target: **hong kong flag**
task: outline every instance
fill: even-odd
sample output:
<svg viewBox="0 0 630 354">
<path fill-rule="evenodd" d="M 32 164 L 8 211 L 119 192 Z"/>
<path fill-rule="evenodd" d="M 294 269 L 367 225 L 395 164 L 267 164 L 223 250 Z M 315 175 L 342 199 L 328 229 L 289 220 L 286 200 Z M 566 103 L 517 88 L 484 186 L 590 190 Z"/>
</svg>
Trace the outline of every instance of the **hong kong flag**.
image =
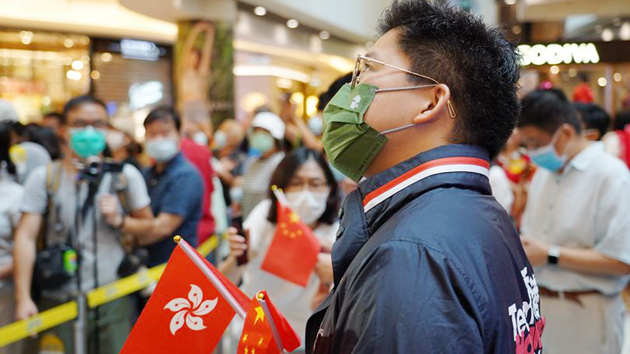
<svg viewBox="0 0 630 354">
<path fill-rule="evenodd" d="M 198 353 L 207 354 L 212 352 L 219 341 L 223 333 L 236 313 L 244 318 L 249 304 L 249 299 L 237 287 L 232 284 L 183 239 L 178 238 L 178 245 L 173 252 L 155 289 L 122 349 L 122 354 L 165 353 Z"/>
<path fill-rule="evenodd" d="M 321 247 L 317 239 L 310 228 L 303 222 L 302 222 L 297 214 L 291 210 L 285 195 L 279 190 L 275 188 L 273 190 L 277 200 L 277 227 L 271 244 L 261 266 L 262 269 L 293 283 L 305 287 L 317 262 L 317 257 Z"/>
<path fill-rule="evenodd" d="M 299 336 L 293 329 L 287 321 L 271 302 L 264 290 L 258 293 L 252 300 L 244 324 L 243 330 L 239 342 L 237 350 L 237 354 L 274 354 L 283 353 L 285 350 L 290 352 L 298 348 L 301 344 L 301 340 Z"/>
</svg>

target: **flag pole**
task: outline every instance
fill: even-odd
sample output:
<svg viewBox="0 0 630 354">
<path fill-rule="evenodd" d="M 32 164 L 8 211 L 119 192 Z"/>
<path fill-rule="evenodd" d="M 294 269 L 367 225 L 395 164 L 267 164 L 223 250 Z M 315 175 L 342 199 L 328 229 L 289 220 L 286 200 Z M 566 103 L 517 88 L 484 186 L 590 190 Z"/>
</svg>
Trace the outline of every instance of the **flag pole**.
<svg viewBox="0 0 630 354">
<path fill-rule="evenodd" d="M 284 349 L 284 345 L 283 345 L 278 331 L 270 311 L 265 300 L 264 292 L 257 292 L 256 299 L 263 309 L 264 312 L 268 319 L 269 326 L 271 327 L 274 338 L 277 345 L 281 353 L 286 353 Z"/>
<path fill-rule="evenodd" d="M 281 204 L 286 206 L 290 204 L 289 203 L 288 200 L 283 192 L 283 190 L 279 188 L 275 185 L 273 185 L 272 187 L 271 185 L 272 192 L 273 192 L 277 199 Z"/>
<path fill-rule="evenodd" d="M 224 285 L 199 257 L 195 250 L 180 236 L 175 236 L 174 240 L 181 248 L 184 252 L 213 285 L 226 300 L 235 312 L 244 320 L 246 316 L 246 312 L 228 290 Z"/>
</svg>

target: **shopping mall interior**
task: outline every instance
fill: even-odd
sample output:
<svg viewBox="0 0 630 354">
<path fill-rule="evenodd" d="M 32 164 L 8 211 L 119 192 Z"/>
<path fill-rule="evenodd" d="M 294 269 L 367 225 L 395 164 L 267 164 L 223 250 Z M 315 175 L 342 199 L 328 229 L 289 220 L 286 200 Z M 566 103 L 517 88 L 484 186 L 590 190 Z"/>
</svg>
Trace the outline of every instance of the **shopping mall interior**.
<svg viewBox="0 0 630 354">
<path fill-rule="evenodd" d="M 113 119 L 133 130 L 140 126 L 142 117 L 153 106 L 177 100 L 178 59 L 178 30 L 200 19 L 221 24 L 230 38 L 225 43 L 215 43 L 214 58 L 222 51 L 232 53 L 229 65 L 233 74 L 233 102 L 218 104 L 216 110 L 228 109 L 228 115 L 242 120 L 256 107 L 267 104 L 277 105 L 284 93 L 292 93 L 291 99 L 297 106 L 299 116 L 306 119 L 316 113 L 317 95 L 337 77 L 352 70 L 355 55 L 366 51 L 376 38 L 376 21 L 389 0 L 316 1 L 264 0 L 229 1 L 225 0 L 7 0 L 0 16 L 0 97 L 14 101 L 23 122 L 36 122 L 47 112 L 60 110 L 66 100 L 79 94 L 92 93 L 106 101 Z M 624 0 L 591 1 L 587 0 L 540 1 L 520 0 L 449 0 L 454 4 L 483 17 L 488 23 L 501 25 L 524 51 L 523 90 L 531 90 L 541 85 L 553 85 L 569 93 L 585 79 L 593 88 L 596 99 L 612 114 L 618 110 L 630 84 L 630 9 Z"/>
</svg>

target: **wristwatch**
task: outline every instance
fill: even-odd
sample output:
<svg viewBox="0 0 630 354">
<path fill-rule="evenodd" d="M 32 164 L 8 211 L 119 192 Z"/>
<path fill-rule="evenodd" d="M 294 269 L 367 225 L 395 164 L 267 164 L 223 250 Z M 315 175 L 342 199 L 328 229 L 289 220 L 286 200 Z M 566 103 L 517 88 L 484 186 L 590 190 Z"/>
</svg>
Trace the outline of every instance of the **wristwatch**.
<svg viewBox="0 0 630 354">
<path fill-rule="evenodd" d="M 553 265 L 557 265 L 558 263 L 558 259 L 560 254 L 560 250 L 558 246 L 553 245 L 549 248 L 548 255 L 548 263 Z"/>
</svg>

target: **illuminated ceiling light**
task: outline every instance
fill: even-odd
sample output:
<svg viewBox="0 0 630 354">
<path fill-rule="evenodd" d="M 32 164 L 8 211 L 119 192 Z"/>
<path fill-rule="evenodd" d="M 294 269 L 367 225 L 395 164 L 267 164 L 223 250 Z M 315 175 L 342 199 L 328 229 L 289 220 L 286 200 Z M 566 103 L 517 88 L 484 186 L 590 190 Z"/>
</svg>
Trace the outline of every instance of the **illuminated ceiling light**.
<svg viewBox="0 0 630 354">
<path fill-rule="evenodd" d="M 602 40 L 607 42 L 612 41 L 614 37 L 614 33 L 613 32 L 610 28 L 607 28 L 602 31 Z"/>
<path fill-rule="evenodd" d="M 72 69 L 76 70 L 78 71 L 83 69 L 84 65 L 84 63 L 82 61 L 78 60 L 74 60 L 71 65 Z"/>
<path fill-rule="evenodd" d="M 568 73 L 570 77 L 576 77 L 577 75 L 577 70 L 573 68 L 569 69 Z"/>
<path fill-rule="evenodd" d="M 82 36 L 80 39 L 80 44 L 84 45 L 88 45 L 90 42 L 90 38 L 87 36 Z"/>
<path fill-rule="evenodd" d="M 105 52 L 100 55 L 100 57 L 101 61 L 106 62 L 110 62 L 112 59 L 112 54 L 107 52 Z"/>
<path fill-rule="evenodd" d="M 551 66 L 550 70 L 551 74 L 556 75 L 560 72 L 560 68 L 556 65 L 552 65 L 554 66 Z"/>
<path fill-rule="evenodd" d="M 613 76 L 614 81 L 617 82 L 621 82 L 622 78 L 622 74 L 620 73 L 615 73 Z"/>
<path fill-rule="evenodd" d="M 619 31 L 619 35 L 622 40 L 630 40 L 630 22 L 624 22 L 621 26 Z"/>
<path fill-rule="evenodd" d="M 605 87 L 607 85 L 607 81 L 606 78 L 602 77 L 600 77 L 597 82 L 600 87 Z"/>
<path fill-rule="evenodd" d="M 78 81 L 82 78 L 82 76 L 80 72 L 74 70 L 70 70 L 66 73 L 66 77 L 71 80 Z"/>
<path fill-rule="evenodd" d="M 66 39 L 65 39 L 63 43 L 64 47 L 68 48 L 72 48 L 74 45 L 74 41 L 72 39 L 68 38 Z"/>
<path fill-rule="evenodd" d="M 90 57 L 88 55 L 85 55 L 81 56 L 81 61 L 85 64 L 89 64 L 90 60 Z"/>
<path fill-rule="evenodd" d="M 329 32 L 324 30 L 319 33 L 319 37 L 323 40 L 326 40 L 330 38 L 330 34 Z"/>
<path fill-rule="evenodd" d="M 255 15 L 260 16 L 264 16 L 268 13 L 267 12 L 266 8 L 262 7 L 263 6 L 259 6 L 254 9 L 254 11 Z"/>
<path fill-rule="evenodd" d="M 30 31 L 21 31 L 19 35 L 22 44 L 27 45 L 31 43 L 33 38 L 33 33 Z"/>
<path fill-rule="evenodd" d="M 504 0 L 504 3 L 507 5 L 515 5 L 517 1 L 515 0 Z"/>
<path fill-rule="evenodd" d="M 99 71 L 98 71 L 95 70 L 90 73 L 90 77 L 94 80 L 98 80 L 100 77 L 101 76 Z"/>
<path fill-rule="evenodd" d="M 48 96 L 43 96 L 41 101 L 42 105 L 47 106 L 49 106 L 51 103 L 51 98 Z"/>
<path fill-rule="evenodd" d="M 299 22 L 297 20 L 293 19 L 289 19 L 286 24 L 288 28 L 293 29 L 297 28 L 299 26 Z"/>
</svg>

